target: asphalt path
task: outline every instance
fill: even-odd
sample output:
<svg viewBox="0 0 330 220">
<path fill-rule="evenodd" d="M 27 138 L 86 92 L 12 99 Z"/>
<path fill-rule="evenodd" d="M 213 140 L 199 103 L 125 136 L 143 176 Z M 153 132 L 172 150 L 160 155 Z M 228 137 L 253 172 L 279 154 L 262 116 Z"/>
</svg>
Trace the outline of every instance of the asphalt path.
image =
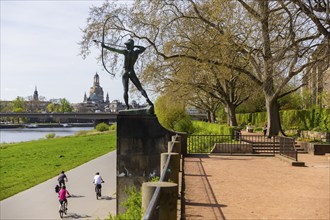
<svg viewBox="0 0 330 220">
<path fill-rule="evenodd" d="M 64 219 L 103 219 L 109 215 L 109 213 L 115 215 L 116 211 L 116 150 L 71 170 L 66 172 L 69 181 L 66 184 L 69 193 L 73 195 L 72 197 L 68 198 L 68 212 Z M 27 190 L 17 194 L 0 202 L 0 220 L 25 219 L 23 220 L 37 219 L 50 220 L 61 219 L 58 212 L 59 204 L 57 195 L 54 189 L 57 183 L 57 177 L 53 178 Z M 96 198 L 94 189 L 93 178 L 96 172 L 99 172 L 105 182 L 102 186 L 102 197 L 98 201 Z"/>
</svg>

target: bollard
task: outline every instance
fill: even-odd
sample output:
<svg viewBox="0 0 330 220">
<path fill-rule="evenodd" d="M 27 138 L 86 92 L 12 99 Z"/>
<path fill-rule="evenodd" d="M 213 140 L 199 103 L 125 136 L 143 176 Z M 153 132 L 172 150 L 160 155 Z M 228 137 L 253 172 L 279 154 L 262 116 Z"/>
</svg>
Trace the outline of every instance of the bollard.
<svg viewBox="0 0 330 220">
<path fill-rule="evenodd" d="M 181 142 L 181 136 L 177 136 L 175 135 L 173 136 L 172 137 L 172 141 L 177 141 Z"/>
<path fill-rule="evenodd" d="M 171 181 L 178 184 L 179 177 L 180 161 L 179 154 L 177 153 L 162 153 L 161 156 L 160 168 L 161 167 L 160 173 L 162 173 L 164 168 L 164 166 L 169 155 L 171 155 L 170 163 L 169 164 L 164 181 Z"/>
<path fill-rule="evenodd" d="M 179 153 L 179 157 L 181 160 L 182 156 L 181 141 L 173 141 L 173 140 L 175 136 L 172 136 L 172 142 L 168 142 L 168 153 L 171 149 L 171 147 L 173 143 L 173 147 L 172 152 Z M 179 171 L 181 172 L 182 171 L 182 167 L 180 162 L 180 167 Z M 179 136 L 177 136 L 181 138 L 178 139 L 180 139 L 182 138 Z"/>
<path fill-rule="evenodd" d="M 153 195 L 157 187 L 160 187 L 160 195 L 157 203 L 159 208 L 153 211 L 155 211 L 154 215 L 152 215 L 152 219 L 167 220 L 176 220 L 177 218 L 177 201 L 178 197 L 177 193 L 178 189 L 178 185 L 176 183 L 166 182 L 144 182 L 142 185 L 142 210 L 144 214 L 148 207 L 148 206 Z"/>
<path fill-rule="evenodd" d="M 170 141 L 172 142 L 168 142 L 168 151 L 170 154 L 171 147 L 173 143 L 173 147 L 172 152 L 179 153 L 180 159 L 181 157 L 181 142 L 179 141 Z"/>
</svg>

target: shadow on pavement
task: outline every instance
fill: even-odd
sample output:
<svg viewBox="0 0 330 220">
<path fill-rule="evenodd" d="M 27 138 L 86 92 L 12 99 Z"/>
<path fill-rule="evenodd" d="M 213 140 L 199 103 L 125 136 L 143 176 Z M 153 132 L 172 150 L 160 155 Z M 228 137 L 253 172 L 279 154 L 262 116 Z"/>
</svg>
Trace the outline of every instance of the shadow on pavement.
<svg viewBox="0 0 330 220">
<path fill-rule="evenodd" d="M 100 199 L 103 200 L 110 200 L 117 199 L 115 197 L 107 196 L 101 196 Z"/>
<path fill-rule="evenodd" d="M 198 206 L 211 207 L 216 208 L 227 207 L 227 205 L 220 204 L 216 203 L 217 204 L 204 203 L 188 202 L 186 202 L 186 205 L 194 206 Z"/>
<path fill-rule="evenodd" d="M 72 195 L 68 198 L 82 198 L 86 196 L 80 195 L 76 195 L 70 194 Z"/>
<path fill-rule="evenodd" d="M 224 220 L 226 219 L 223 212 L 221 208 L 226 207 L 228 207 L 227 206 L 223 204 L 219 204 L 214 191 L 211 184 L 210 183 L 208 178 L 212 176 L 207 174 L 203 165 L 203 163 L 202 158 L 206 158 L 204 157 L 199 157 L 199 158 L 194 156 L 193 158 L 197 158 L 199 160 L 193 161 L 187 161 L 186 159 L 184 163 L 188 162 L 198 163 L 193 166 L 198 166 L 199 173 L 197 174 L 188 174 L 186 173 L 182 174 L 186 177 L 201 178 L 203 179 L 203 187 L 205 191 L 205 196 L 209 198 L 208 199 L 209 203 L 190 202 L 185 200 L 185 197 L 184 200 L 184 209 L 188 208 L 185 206 L 193 206 L 206 207 L 211 208 L 210 212 L 213 212 L 212 219 L 220 220 Z M 188 219 L 193 219 L 203 217 L 203 216 L 190 213 L 185 213 L 186 217 L 190 218 Z"/>
<path fill-rule="evenodd" d="M 78 219 L 85 218 L 89 218 L 92 217 L 84 214 L 71 213 L 67 213 L 67 215 L 63 216 L 63 219 Z"/>
</svg>

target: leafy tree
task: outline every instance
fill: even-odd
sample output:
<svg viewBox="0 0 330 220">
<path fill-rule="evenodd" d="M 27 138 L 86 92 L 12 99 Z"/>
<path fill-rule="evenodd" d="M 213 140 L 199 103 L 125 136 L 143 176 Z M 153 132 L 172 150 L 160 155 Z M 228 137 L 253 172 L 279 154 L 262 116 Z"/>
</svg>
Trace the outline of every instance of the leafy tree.
<svg viewBox="0 0 330 220">
<path fill-rule="evenodd" d="M 21 97 L 17 96 L 17 98 L 11 102 L 10 109 L 11 112 L 18 113 L 25 112 L 26 110 L 25 101 L 23 97 Z M 17 118 L 17 122 L 19 123 L 20 122 L 20 118 Z M 14 117 L 12 120 L 14 124 Z"/>
<path fill-rule="evenodd" d="M 299 92 L 295 92 L 290 94 L 289 94 L 286 96 L 280 99 L 279 98 L 279 103 L 282 107 L 281 108 L 282 110 L 297 109 L 303 109 L 303 100 L 301 94 L 297 93 Z"/>
<path fill-rule="evenodd" d="M 55 112 L 56 111 L 56 107 L 54 103 L 51 103 L 47 105 L 47 108 L 48 112 Z"/>
<path fill-rule="evenodd" d="M 26 108 L 25 107 L 25 101 L 23 97 L 16 96 L 18 97 L 17 98 L 11 102 L 11 111 L 14 112 L 24 112 Z"/>
<path fill-rule="evenodd" d="M 197 91 L 196 93 L 192 92 L 191 91 L 188 95 L 192 96 L 191 97 L 188 101 L 188 104 L 195 107 L 203 112 L 206 112 L 208 122 L 215 123 L 216 121 L 216 112 L 219 108 L 221 105 L 220 101 L 207 93 L 202 91 Z"/>
<path fill-rule="evenodd" d="M 288 87 L 289 83 L 298 75 L 303 74 L 305 69 L 324 59 L 325 54 L 312 62 L 309 58 L 322 39 L 319 33 L 314 29 L 311 20 L 299 12 L 299 8 L 290 2 L 283 1 L 250 1 L 238 0 L 242 10 L 239 16 L 244 17 L 243 21 L 238 20 L 234 23 L 237 28 L 235 32 L 243 30 L 244 34 L 236 37 L 236 42 L 245 47 L 241 49 L 242 55 L 253 66 L 253 70 L 246 74 L 259 85 L 263 88 L 266 103 L 266 107 L 268 119 L 268 127 L 267 131 L 268 135 L 276 135 L 281 130 L 279 109 L 280 109 L 279 99 L 299 89 L 303 84 L 302 82 L 294 88 Z"/>
<path fill-rule="evenodd" d="M 238 107 L 236 112 L 239 113 L 244 113 L 261 112 L 266 111 L 265 106 L 265 98 L 264 98 L 262 89 L 256 85 L 252 86 L 251 86 L 249 91 L 245 91 L 250 95 L 248 101 L 243 103 Z"/>
<path fill-rule="evenodd" d="M 57 112 L 65 113 L 66 112 L 72 112 L 72 108 L 73 109 L 70 103 L 64 98 L 63 98 L 59 100 L 59 103 L 56 109 Z"/>
<path fill-rule="evenodd" d="M 101 7 L 92 8 L 88 26 L 83 30 L 84 34 L 81 44 L 81 52 L 83 56 L 89 55 L 88 49 L 91 45 L 93 38 L 101 38 L 102 22 L 108 14 L 114 14 L 106 25 L 107 41 L 112 44 L 122 44 L 123 40 L 123 35 L 129 34 L 139 39 L 145 40 L 140 43 L 148 44 L 153 48 L 143 56 L 148 59 L 142 57 L 144 70 L 143 80 L 154 86 L 155 90 L 160 91 L 163 89 L 174 91 L 178 94 L 188 94 L 184 92 L 190 90 L 190 95 L 185 96 L 187 101 L 192 105 L 200 109 L 205 109 L 209 114 L 209 121 L 214 121 L 216 108 L 221 103 L 226 106 L 230 126 L 231 125 L 237 125 L 235 117 L 235 109 L 249 97 L 241 94 L 242 80 L 239 84 L 240 73 L 234 70 L 212 64 L 208 60 L 212 59 L 220 60 L 225 59 L 232 63 L 237 57 L 236 52 L 218 42 L 223 42 L 228 43 L 228 37 L 231 35 L 219 35 L 219 30 L 211 28 L 198 18 L 193 7 L 188 7 L 188 11 L 183 9 L 189 3 L 178 3 L 181 8 L 173 8 L 174 5 L 161 1 L 156 1 L 151 4 L 143 2 L 137 1 L 133 8 L 115 8 L 114 4 L 107 2 Z M 222 10 L 217 10 L 208 2 L 205 7 L 212 16 L 217 16 Z M 112 67 L 115 67 L 118 60 L 115 53 L 106 54 L 113 62 Z M 191 94 L 206 95 L 207 99 L 202 102 Z M 174 52 L 180 52 L 180 55 L 170 55 Z M 172 32 L 179 33 L 173 37 Z M 167 8 L 172 12 L 168 13 Z"/>
<path fill-rule="evenodd" d="M 177 99 L 173 95 L 167 94 L 158 97 L 155 103 L 155 112 L 160 123 L 161 124 L 166 128 L 172 130 L 180 131 L 185 132 L 192 132 L 192 123 L 189 116 L 186 111 L 184 102 L 182 100 L 178 99 Z"/>
<path fill-rule="evenodd" d="M 11 103 L 6 101 L 1 101 L 0 99 L 0 112 L 10 112 L 11 110 Z"/>
<path fill-rule="evenodd" d="M 301 12 L 301 8 L 291 1 L 253 0 L 246 1 L 216 0 L 196 1 L 192 0 L 182 1 L 166 1 L 156 0 L 151 2 L 143 1 L 136 1 L 133 7 L 118 8 L 107 1 L 102 7 L 95 7 L 91 9 L 88 25 L 83 31 L 84 35 L 81 43 L 83 56 L 87 56 L 93 39 L 100 39 L 102 35 L 102 22 L 111 13 L 111 18 L 106 26 L 107 42 L 114 44 L 122 44 L 126 36 L 130 35 L 139 40 L 139 44 L 149 45 L 149 49 L 141 56 L 143 63 L 139 68 L 144 69 L 156 62 L 166 62 L 172 60 L 179 62 L 183 60 L 188 60 L 205 65 L 209 70 L 215 66 L 228 69 L 245 75 L 259 87 L 261 87 L 265 98 L 268 121 L 267 135 L 277 135 L 281 129 L 279 110 L 280 106 L 279 99 L 299 89 L 304 83 L 297 84 L 294 88 L 288 86 L 296 76 L 303 74 L 305 69 L 318 63 L 326 57 L 327 53 L 314 60 L 308 60 L 325 35 L 321 35 L 319 29 L 315 28 L 315 19 L 311 16 Z M 154 72 L 152 77 L 162 85 L 174 79 L 172 75 L 163 75 L 164 73 Z M 107 55 L 113 62 L 113 68 L 118 60 L 115 53 L 111 53 Z"/>
</svg>

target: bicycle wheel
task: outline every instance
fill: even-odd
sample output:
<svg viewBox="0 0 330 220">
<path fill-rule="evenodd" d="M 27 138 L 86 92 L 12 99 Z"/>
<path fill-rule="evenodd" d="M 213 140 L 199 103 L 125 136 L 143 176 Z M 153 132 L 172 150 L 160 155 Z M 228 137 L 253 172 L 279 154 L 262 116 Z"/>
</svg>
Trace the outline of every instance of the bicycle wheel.
<svg viewBox="0 0 330 220">
<path fill-rule="evenodd" d="M 61 218 L 63 218 L 63 215 L 66 214 L 66 203 L 63 201 L 61 204 L 59 212 Z"/>
<path fill-rule="evenodd" d="M 60 218 L 64 218 L 63 217 L 62 205 L 60 211 L 59 209 Z"/>
</svg>

